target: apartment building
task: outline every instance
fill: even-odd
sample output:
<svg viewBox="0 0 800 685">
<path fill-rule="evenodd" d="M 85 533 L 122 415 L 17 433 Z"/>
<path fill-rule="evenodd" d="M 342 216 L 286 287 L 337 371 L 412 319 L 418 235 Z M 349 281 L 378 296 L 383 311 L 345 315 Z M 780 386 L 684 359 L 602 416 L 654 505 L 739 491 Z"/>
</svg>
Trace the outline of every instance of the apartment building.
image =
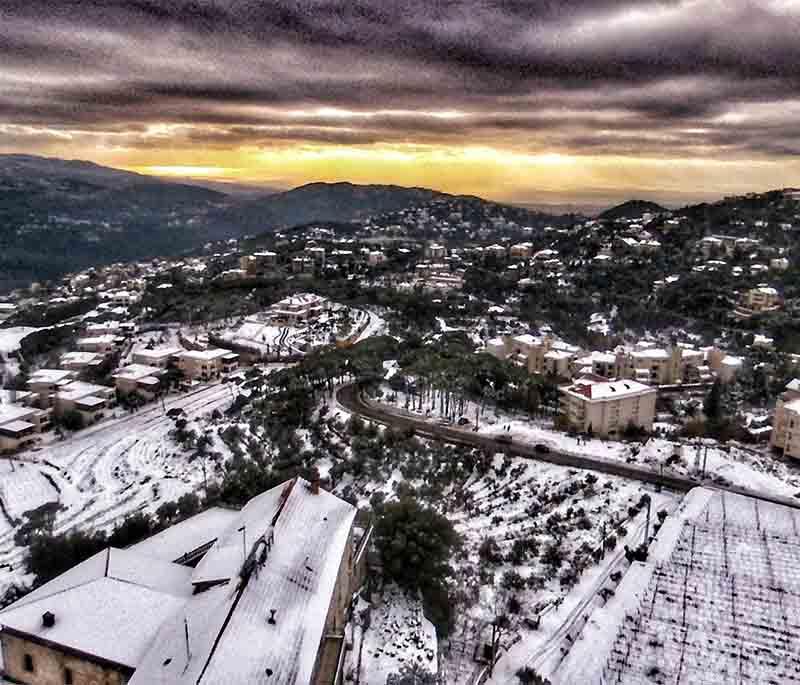
<svg viewBox="0 0 800 685">
<path fill-rule="evenodd" d="M 735 309 L 733 314 L 736 318 L 743 319 L 749 318 L 754 315 L 774 311 L 780 308 L 781 302 L 780 296 L 778 292 L 775 288 L 765 285 L 761 285 L 746 291 L 741 297 L 739 305 Z"/>
<path fill-rule="evenodd" d="M 663 348 L 648 344 L 643 344 L 633 349 L 619 348 L 616 352 L 615 377 L 625 378 L 651 385 L 668 385 L 689 382 L 707 382 L 712 380 L 711 370 L 706 361 L 706 351 L 683 345 L 676 345 Z"/>
<path fill-rule="evenodd" d="M 38 435 L 51 427 L 51 413 L 49 409 L 38 409 L 17 404 L 5 404 L 0 404 L 0 453 L 10 453 L 30 445 L 36 441 Z"/>
<path fill-rule="evenodd" d="M 196 380 L 207 381 L 219 378 L 223 373 L 227 373 L 238 368 L 239 355 L 224 349 L 211 348 L 204 350 L 192 350 L 182 351 L 177 357 L 178 368 L 183 372 L 185 378 L 189 380 Z"/>
<path fill-rule="evenodd" d="M 574 383 L 560 388 L 560 398 L 561 412 L 573 429 L 582 432 L 590 432 L 598 436 L 612 438 L 619 438 L 628 426 L 633 425 L 650 432 L 654 420 L 657 392 L 654 388 L 632 380 L 623 380 L 607 382 L 598 382 L 580 379 Z"/>
<path fill-rule="evenodd" d="M 104 417 L 105 411 L 116 406 L 115 388 L 77 381 L 73 381 L 58 386 L 56 392 L 52 394 L 50 399 L 54 414 L 60 416 L 73 411 L 79 414 L 84 425 L 89 425 Z"/>
<path fill-rule="evenodd" d="M 144 349 L 134 350 L 132 354 L 132 360 L 134 363 L 157 367 L 161 369 L 167 368 L 171 362 L 176 361 L 178 357 L 185 350 L 181 347 L 175 346 L 163 346 L 150 349 Z"/>
<path fill-rule="evenodd" d="M 62 355 L 59 361 L 59 366 L 63 369 L 71 371 L 81 371 L 85 369 L 100 366 L 105 360 L 104 356 L 93 352 L 86 352 L 75 351 L 69 352 Z"/>
<path fill-rule="evenodd" d="M 98 335 L 100 336 L 79 338 L 76 342 L 76 346 L 79 351 L 86 352 L 91 352 L 107 356 L 111 355 L 119 351 L 124 343 L 125 339 L 124 337 L 111 334 Z"/>
<path fill-rule="evenodd" d="M 773 428 L 770 438 L 770 443 L 773 448 L 782 451 L 784 455 L 800 460 L 800 379 L 795 379 L 786 386 L 784 391 L 777 400 L 773 422 Z"/>
<path fill-rule="evenodd" d="M 129 549 L 106 549 L 0 611 L 0 642 L 4 675 L 10 680 L 28 685 L 207 685 L 249 683 L 328 685 L 343 682 L 344 629 L 353 593 L 363 584 L 368 536 L 355 527 L 356 507 L 319 488 L 319 483 L 295 478 L 257 496 L 237 512 L 217 510 L 199 515 Z"/>
<path fill-rule="evenodd" d="M 68 384 L 76 377 L 76 373 L 72 370 L 64 369 L 40 369 L 33 373 L 29 378 L 27 384 L 28 389 L 37 396 L 37 401 L 40 407 L 44 408 L 52 406 L 52 398 L 59 388 Z"/>
<path fill-rule="evenodd" d="M 240 268 L 246 276 L 252 277 L 263 274 L 274 269 L 278 263 L 278 257 L 277 253 L 271 251 L 255 252 L 250 255 L 244 255 L 240 257 L 239 262 Z"/>
<path fill-rule="evenodd" d="M 154 399 L 161 387 L 160 377 L 163 373 L 163 368 L 135 363 L 118 369 L 112 376 L 116 391 L 122 396 L 137 395 L 148 400 Z"/>
</svg>

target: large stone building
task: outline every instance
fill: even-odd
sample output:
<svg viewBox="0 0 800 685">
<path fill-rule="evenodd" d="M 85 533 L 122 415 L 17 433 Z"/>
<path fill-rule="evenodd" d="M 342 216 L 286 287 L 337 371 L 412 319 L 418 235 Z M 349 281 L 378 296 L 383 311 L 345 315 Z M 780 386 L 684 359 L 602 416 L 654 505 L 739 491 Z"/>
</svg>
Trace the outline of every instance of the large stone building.
<svg viewBox="0 0 800 685">
<path fill-rule="evenodd" d="M 313 484 L 297 477 L 252 499 L 241 511 L 210 510 L 126 550 L 109 548 L 49 582 L 0 612 L 0 641 L 6 678 L 27 685 L 206 685 L 249 683 L 272 683 L 286 685 L 332 685 L 341 675 L 345 622 L 353 593 L 363 583 L 369 531 L 355 525 L 356 508 Z"/>
<path fill-rule="evenodd" d="M 585 379 L 579 380 L 574 383 L 560 388 L 561 398 L 561 412 L 572 429 L 582 432 L 587 432 L 603 437 L 618 438 L 630 425 L 650 431 L 655 417 L 657 390 L 641 383 L 632 380 L 606 381 L 601 382 Z"/>
<path fill-rule="evenodd" d="M 773 422 L 773 428 L 770 438 L 770 443 L 773 448 L 780 450 L 786 455 L 795 459 L 800 459 L 800 379 L 794 379 L 786 386 L 785 390 L 777 400 Z"/>
</svg>

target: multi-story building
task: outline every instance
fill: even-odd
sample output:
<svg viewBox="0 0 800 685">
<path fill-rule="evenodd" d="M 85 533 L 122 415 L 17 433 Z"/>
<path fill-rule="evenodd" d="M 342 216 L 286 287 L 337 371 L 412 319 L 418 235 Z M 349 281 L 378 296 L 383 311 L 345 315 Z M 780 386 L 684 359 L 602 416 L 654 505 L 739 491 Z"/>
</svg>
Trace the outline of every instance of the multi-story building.
<svg viewBox="0 0 800 685">
<path fill-rule="evenodd" d="M 488 352 L 501 359 L 507 359 L 527 369 L 530 374 L 549 374 L 568 379 L 571 375 L 571 366 L 579 351 L 577 347 L 556 339 L 549 335 L 539 336 L 534 336 L 529 333 L 491 341 L 487 348 Z"/>
<path fill-rule="evenodd" d="M 630 380 L 599 382 L 578 379 L 574 384 L 560 388 L 562 413 L 572 428 L 581 432 L 589 432 L 602 437 L 616 438 L 621 436 L 626 429 L 630 425 L 650 431 L 654 420 L 657 391 L 649 386 Z"/>
<path fill-rule="evenodd" d="M 17 404 L 0 404 L 0 452 L 5 453 L 13 452 L 32 444 L 41 432 L 51 427 L 50 409 L 38 409 Z"/>
<path fill-rule="evenodd" d="M 770 438 L 770 443 L 773 448 L 780 450 L 786 455 L 795 459 L 800 459 L 800 379 L 794 379 L 787 386 L 777 401 L 773 422 L 773 428 Z"/>
<path fill-rule="evenodd" d="M 765 285 L 761 285 L 745 292 L 742 296 L 739 304 L 734 311 L 734 316 L 740 319 L 748 318 L 754 315 L 774 311 L 780 308 L 780 296 L 778 292 L 775 288 Z"/>
<path fill-rule="evenodd" d="M 257 276 L 273 270 L 277 265 L 278 261 L 278 257 L 277 253 L 270 251 L 263 251 L 240 257 L 239 262 L 240 269 L 249 277 Z"/>
<path fill-rule="evenodd" d="M 0 639 L 5 677 L 26 685 L 215 685 L 221 683 L 279 683 L 299 685 L 332 685 L 343 681 L 344 630 L 352 596 L 363 583 L 369 532 L 363 534 L 355 525 L 355 507 L 299 477 L 258 495 L 239 512 L 213 510 L 192 518 L 130 549 L 106 549 L 32 592 L 0 612 Z"/>
<path fill-rule="evenodd" d="M 54 414 L 61 416 L 70 412 L 78 412 L 84 425 L 89 425 L 102 418 L 106 410 L 116 406 L 115 388 L 78 381 L 73 381 L 66 384 L 60 385 L 50 398 Z"/>
<path fill-rule="evenodd" d="M 76 342 L 76 346 L 79 351 L 87 352 L 91 352 L 107 356 L 118 352 L 121 348 L 125 341 L 124 337 L 111 334 L 106 334 L 93 337 L 79 338 Z"/>
<path fill-rule="evenodd" d="M 113 374 L 115 388 L 120 395 L 127 396 L 134 394 L 148 400 L 156 397 L 161 386 L 160 376 L 164 373 L 162 368 L 135 363 L 119 369 Z"/>
<path fill-rule="evenodd" d="M 163 369 L 167 368 L 171 362 L 176 361 L 179 355 L 184 351 L 183 348 L 175 346 L 164 346 L 151 349 L 145 349 L 135 350 L 132 354 L 132 361 L 135 363 L 157 367 Z"/>
<path fill-rule="evenodd" d="M 103 364 L 105 360 L 105 356 L 92 352 L 86 352 L 75 351 L 69 352 L 62 355 L 59 360 L 59 365 L 62 369 L 79 372 L 86 369 L 95 368 Z"/>
<path fill-rule="evenodd" d="M 189 350 L 181 352 L 177 357 L 178 368 L 183 372 L 185 378 L 189 380 L 196 380 L 207 381 L 219 378 L 222 374 L 235 370 L 238 366 L 239 355 L 224 349 L 211 348 L 204 350 Z"/>
<path fill-rule="evenodd" d="M 328 310 L 331 304 L 327 298 L 311 293 L 300 293 L 283 299 L 269 307 L 267 312 L 274 323 L 281 325 L 294 325 L 315 318 Z"/>
<path fill-rule="evenodd" d="M 74 371 L 66 369 L 40 369 L 33 373 L 29 378 L 27 383 L 28 389 L 38 397 L 38 402 L 39 406 L 44 408 L 52 406 L 52 398 L 59 388 L 68 384 L 77 376 Z"/>
</svg>

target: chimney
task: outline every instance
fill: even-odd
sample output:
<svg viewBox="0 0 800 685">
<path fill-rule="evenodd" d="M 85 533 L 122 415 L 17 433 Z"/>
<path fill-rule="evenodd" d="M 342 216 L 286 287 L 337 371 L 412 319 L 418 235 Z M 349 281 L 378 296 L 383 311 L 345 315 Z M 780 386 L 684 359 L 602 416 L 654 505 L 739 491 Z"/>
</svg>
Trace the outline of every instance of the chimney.
<svg viewBox="0 0 800 685">
<path fill-rule="evenodd" d="M 320 490 L 320 475 L 318 469 L 315 467 L 312 471 L 310 478 L 310 490 L 313 495 L 318 495 Z"/>
<path fill-rule="evenodd" d="M 55 622 L 55 616 L 52 612 L 48 611 L 42 615 L 42 625 L 46 628 L 50 628 L 54 626 Z"/>
<path fill-rule="evenodd" d="M 270 616 L 267 621 L 270 625 L 276 625 L 275 616 L 276 613 L 276 609 L 271 609 L 270 612 Z"/>
</svg>

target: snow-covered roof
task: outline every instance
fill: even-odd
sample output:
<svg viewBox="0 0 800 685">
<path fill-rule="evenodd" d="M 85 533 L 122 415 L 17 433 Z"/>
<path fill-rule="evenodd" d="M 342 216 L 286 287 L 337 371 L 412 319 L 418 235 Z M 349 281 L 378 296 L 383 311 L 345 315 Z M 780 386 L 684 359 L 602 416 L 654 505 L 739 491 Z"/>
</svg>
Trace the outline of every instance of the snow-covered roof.
<svg viewBox="0 0 800 685">
<path fill-rule="evenodd" d="M 113 375 L 113 378 L 134 381 L 139 381 L 147 378 L 161 375 L 164 372 L 160 368 L 142 364 L 131 364 L 117 370 Z"/>
<path fill-rule="evenodd" d="M 513 337 L 512 340 L 515 343 L 523 345 L 535 345 L 540 343 L 542 341 L 540 339 L 530 334 L 522 334 Z"/>
<path fill-rule="evenodd" d="M 36 409 L 15 404 L 0 404 L 0 426 L 8 424 L 12 422 L 19 421 L 36 413 Z"/>
<path fill-rule="evenodd" d="M 208 543 L 215 541 L 221 532 L 229 528 L 232 522 L 239 517 L 240 511 L 219 507 L 213 507 L 207 510 L 169 527 L 164 530 L 129 548 L 133 552 L 164 561 L 175 561 L 186 554 L 194 551 Z"/>
<path fill-rule="evenodd" d="M 59 399 L 70 401 L 84 401 L 89 399 L 93 396 L 102 397 L 107 397 L 114 393 L 114 388 L 79 381 L 73 381 L 60 387 L 58 393 Z"/>
<path fill-rule="evenodd" d="M 209 349 L 203 350 L 189 350 L 183 351 L 177 355 L 181 358 L 198 360 L 203 361 L 210 361 L 222 358 L 232 353 L 229 350 L 213 348 Z"/>
<path fill-rule="evenodd" d="M 0 623 L 4 628 L 19 632 L 131 668 L 136 668 L 162 622 L 182 606 L 192 591 L 189 581 L 191 569 L 174 564 L 165 563 L 124 550 L 110 548 L 99 553 L 24 597 L 0 613 Z M 42 615 L 46 612 L 54 613 L 56 623 L 51 627 L 43 626 Z"/>
<path fill-rule="evenodd" d="M 144 359 L 155 360 L 161 360 L 172 356 L 176 356 L 183 352 L 183 348 L 176 346 L 167 346 L 163 347 L 158 347 L 151 349 L 139 349 L 134 351 L 134 356 Z"/>
<path fill-rule="evenodd" d="M 598 382 L 585 384 L 579 389 L 572 386 L 561 389 L 563 392 L 592 401 L 620 399 L 658 392 L 653 388 L 639 382 L 631 380 L 618 380 L 620 381 Z"/>
<path fill-rule="evenodd" d="M 93 352 L 72 351 L 63 354 L 60 359 L 60 364 L 89 365 L 103 361 L 103 356 Z"/>
<path fill-rule="evenodd" d="M 164 624 L 156 636 L 150 651 L 133 677 L 129 685 L 164 685 L 271 682 L 291 685 L 311 682 L 330 604 L 356 512 L 355 508 L 324 490 L 314 494 L 308 482 L 299 478 L 267 491 L 249 502 L 212 548 L 195 571 L 193 581 L 211 578 L 228 579 L 228 583 L 195 595 Z M 266 549 L 266 559 L 250 574 L 240 574 L 243 564 L 243 537 L 246 550 L 256 553 Z M 189 647 L 187 656 L 184 621 L 189 627 Z"/>
<path fill-rule="evenodd" d="M 35 372 L 29 377 L 28 382 L 30 384 L 39 384 L 43 383 L 48 384 L 54 384 L 64 380 L 71 379 L 74 375 L 72 371 L 60 369 L 40 369 Z"/>
<path fill-rule="evenodd" d="M 652 348 L 632 352 L 632 356 L 637 359 L 664 360 L 669 359 L 669 354 L 664 348 Z"/>
</svg>

